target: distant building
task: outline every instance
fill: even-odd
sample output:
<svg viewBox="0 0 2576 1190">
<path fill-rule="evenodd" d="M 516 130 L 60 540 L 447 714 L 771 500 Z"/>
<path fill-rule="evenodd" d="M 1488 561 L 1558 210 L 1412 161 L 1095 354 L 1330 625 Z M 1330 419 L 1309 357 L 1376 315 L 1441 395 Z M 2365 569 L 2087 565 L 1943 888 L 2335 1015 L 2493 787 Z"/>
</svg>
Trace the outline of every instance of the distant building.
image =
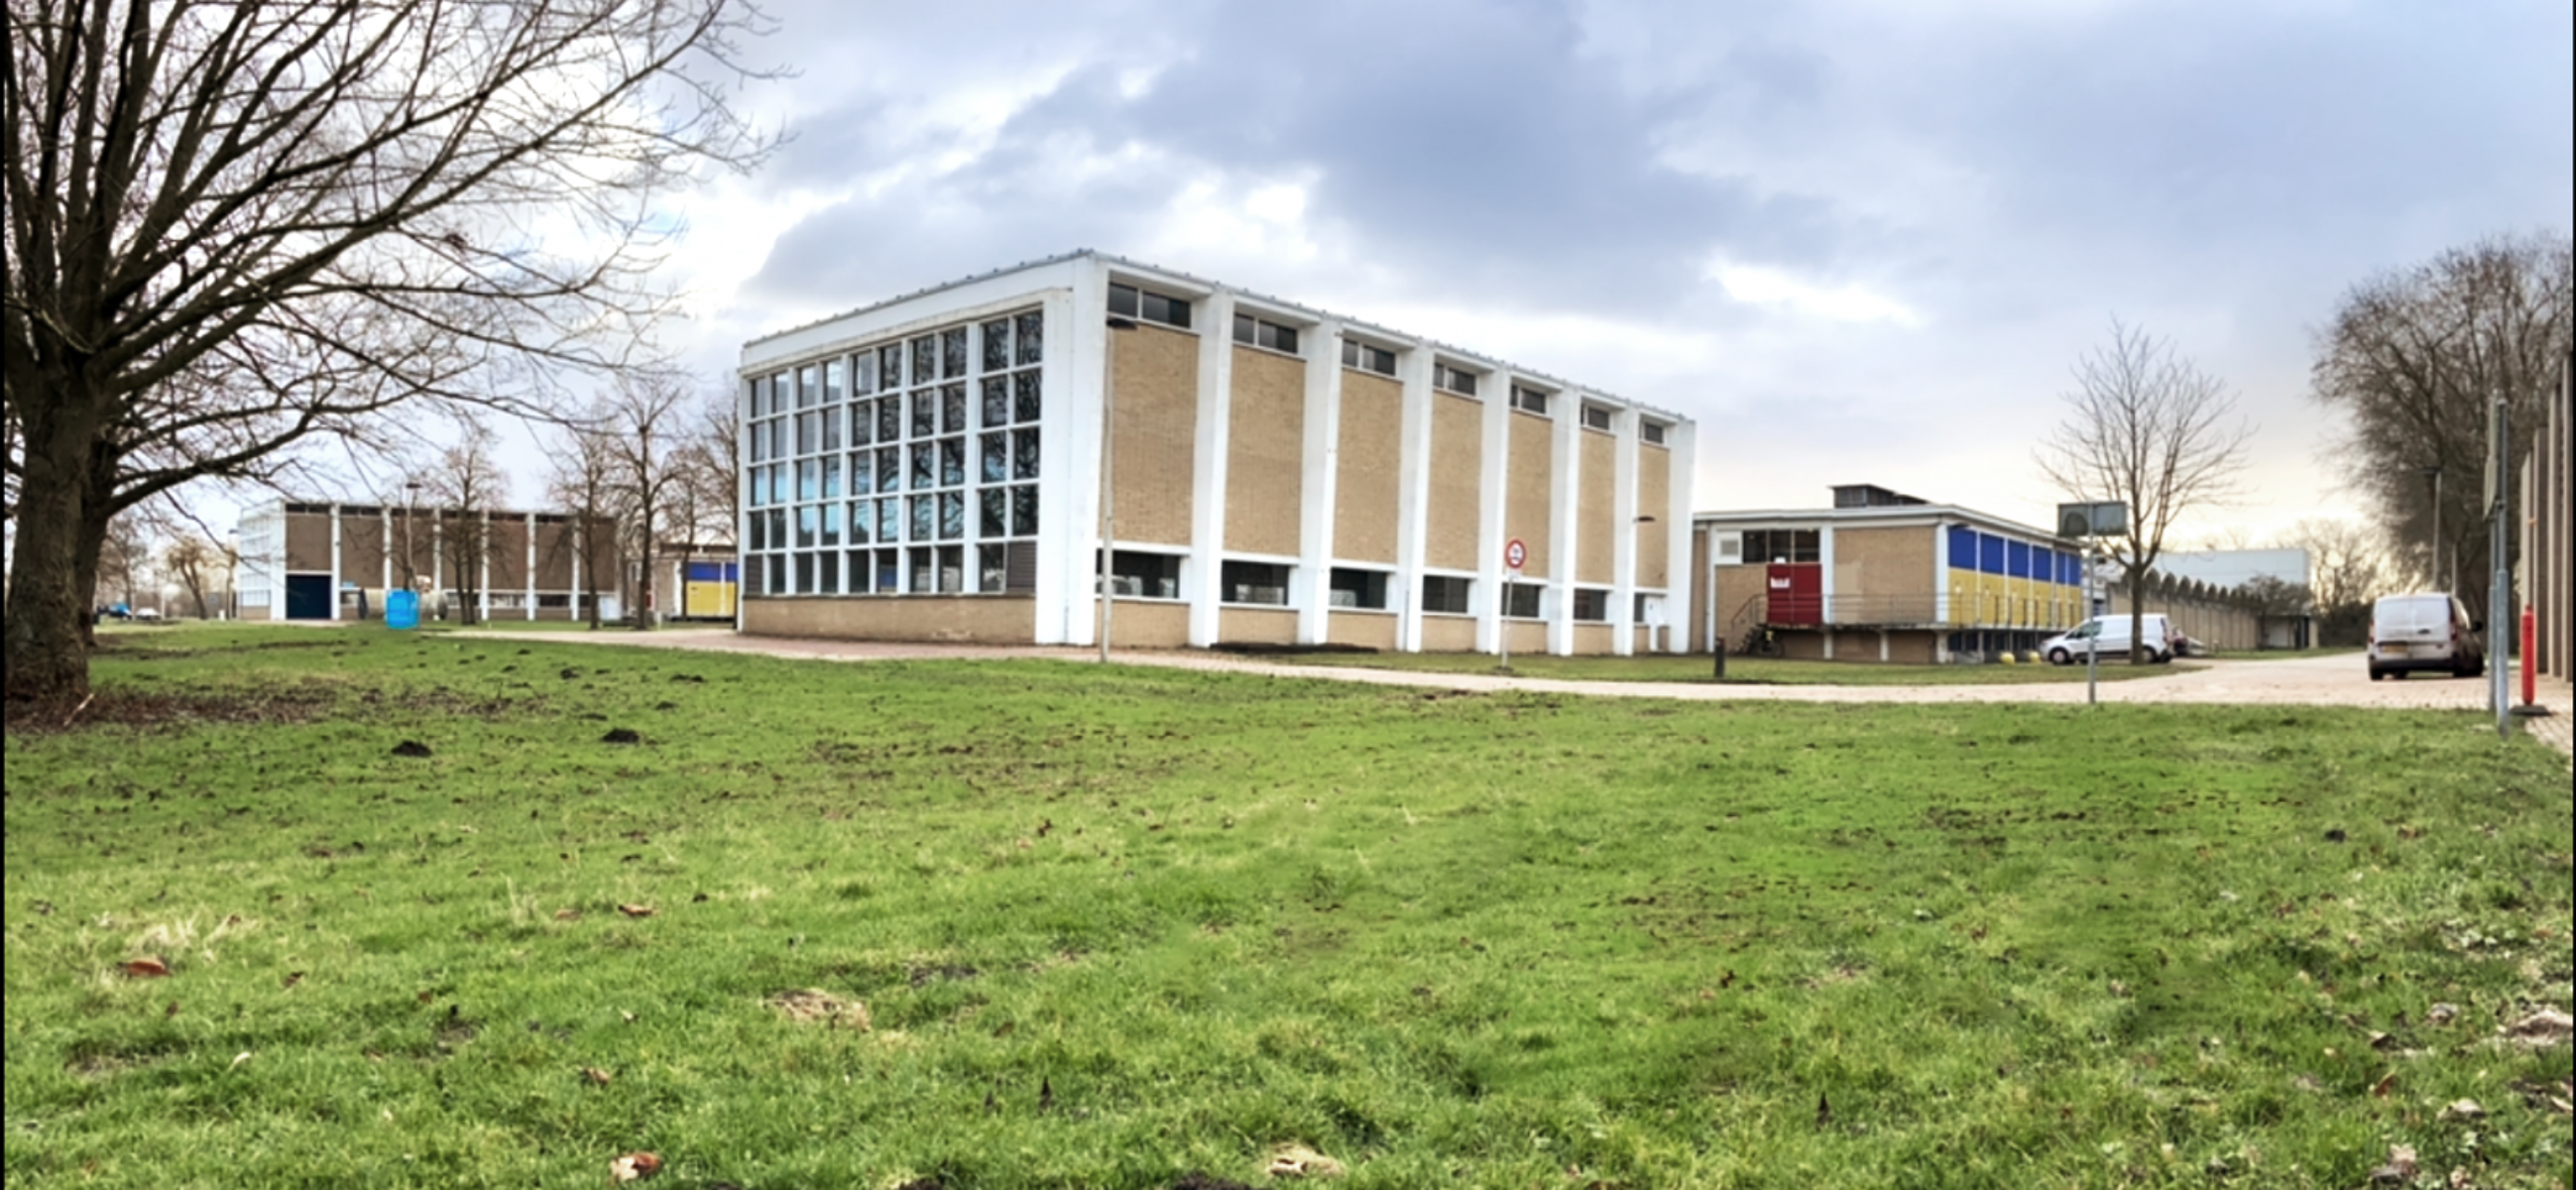
<svg viewBox="0 0 2576 1190">
<path fill-rule="evenodd" d="M 1081 645 L 1097 641 L 1105 516 L 1115 643 L 1123 646 L 1350 645 L 1405 651 L 1496 651 L 1610 653 L 1682 647 L 1679 633 L 1655 633 L 1687 599 L 1690 575 L 1674 564 L 1688 548 L 1693 427 L 1688 419 L 1472 351 L 1134 261 L 1083 251 L 949 284 L 751 341 L 741 360 L 744 476 L 742 628 L 761 634 Z M 1526 547 L 1517 582 L 1506 569 L 1506 542 Z"/>
<path fill-rule="evenodd" d="M 1767 651 L 1794 658 L 1924 663 L 1983 660 L 2035 650 L 2041 641 L 2088 619 L 2085 565 L 2080 545 L 2041 529 L 1963 507 L 1938 504 L 1872 484 L 1835 486 L 1830 508 L 1703 512 L 1694 516 L 1693 559 L 1702 581 L 1692 608 L 1691 642 L 1697 650 L 1722 640 L 1731 652 Z M 2210 583 L 2173 575 L 2151 575 L 2146 610 L 2168 613 L 2182 632 L 2212 649 L 2253 649 L 2263 645 L 2258 617 L 2236 598 Z M 2092 593 L 2105 610 L 2127 610 L 2127 593 L 2106 591 L 2107 575 L 2096 575 Z"/>
<path fill-rule="evenodd" d="M 2268 578 L 2304 588 L 2310 584 L 2310 561 L 2306 550 L 2293 548 L 2192 551 L 2167 551 L 2158 557 L 2156 569 L 2167 574 L 2225 588 L 2239 588 L 2258 579 Z"/>
<path fill-rule="evenodd" d="M 588 558 L 581 557 L 573 516 L 558 512 L 451 509 L 278 500 L 246 510 L 234 535 L 240 555 L 237 585 L 238 617 L 245 620 L 354 620 L 383 618 L 386 592 L 408 586 L 423 593 L 425 615 L 460 616 L 468 604 L 489 621 L 584 618 L 591 587 L 600 588 L 604 615 L 615 616 L 619 571 L 613 532 L 601 530 Z"/>
</svg>

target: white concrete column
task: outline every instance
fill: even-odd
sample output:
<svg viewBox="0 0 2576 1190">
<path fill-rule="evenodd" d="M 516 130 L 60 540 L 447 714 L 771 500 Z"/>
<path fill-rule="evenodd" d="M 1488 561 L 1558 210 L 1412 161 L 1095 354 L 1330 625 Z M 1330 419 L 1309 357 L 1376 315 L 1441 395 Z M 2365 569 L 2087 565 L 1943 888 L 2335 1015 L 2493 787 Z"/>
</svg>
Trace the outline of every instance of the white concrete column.
<svg viewBox="0 0 2576 1190">
<path fill-rule="evenodd" d="M 1108 352 L 1112 334 L 1136 335 L 1142 331 L 1113 332 L 1107 328 L 1106 266 L 1086 258 L 1071 271 L 1071 287 L 1048 291 L 1041 304 L 1045 331 L 1040 373 L 1043 454 L 1038 482 L 1040 517 L 1034 590 L 1035 639 L 1039 644 L 1096 645 L 1098 596 L 1095 590 L 1103 473 Z"/>
<path fill-rule="evenodd" d="M 525 619 L 533 622 L 537 617 L 537 563 L 538 553 L 536 545 L 538 526 L 537 513 L 531 512 L 525 515 L 526 555 L 524 607 Z"/>
<path fill-rule="evenodd" d="M 1548 585 L 1553 596 L 1548 622 L 1548 652 L 1562 657 L 1574 652 L 1573 597 L 1580 539 L 1579 512 L 1583 394 L 1569 389 L 1552 401 L 1551 466 L 1548 533 L 1550 570 Z M 1508 400 L 1507 387 L 1500 395 Z"/>
<path fill-rule="evenodd" d="M 1667 618 L 1674 626 L 1668 647 L 1677 654 L 1689 651 L 1689 636 L 1685 622 L 1697 586 L 1711 577 L 1693 563 L 1693 516 L 1696 463 L 1696 423 L 1677 422 L 1666 429 L 1668 506 L 1655 513 L 1663 520 L 1667 537 Z M 1708 601 L 1713 625 L 1716 599 L 1713 586 Z M 1709 538 L 1709 561 L 1715 563 L 1714 535 Z M 1713 645 L 1715 638 L 1713 629 L 1708 636 Z"/>
<path fill-rule="evenodd" d="M 492 537 L 490 510 L 485 509 L 478 514 L 480 521 L 476 551 L 475 566 L 478 608 L 477 613 L 478 622 L 490 620 L 491 547 Z"/>
<path fill-rule="evenodd" d="M 1637 522 L 1638 515 L 1652 515 L 1661 521 L 1661 511 L 1640 510 L 1638 502 L 1639 462 L 1638 411 L 1632 406 L 1621 409 L 1614 419 L 1614 562 L 1610 617 L 1613 628 L 1614 656 L 1634 655 L 1637 553 L 1636 542 L 1644 527 Z"/>
<path fill-rule="evenodd" d="M 342 573 L 343 549 L 342 505 L 335 503 L 330 506 L 331 545 L 330 550 L 330 620 L 337 621 L 343 619 L 341 591 L 344 579 Z"/>
<path fill-rule="evenodd" d="M 737 521 L 734 535 L 737 572 L 734 605 L 734 627 L 738 633 L 745 631 L 743 594 L 751 557 L 745 547 L 751 539 L 748 530 L 749 517 L 757 514 L 751 507 L 749 469 L 743 457 L 728 461 L 735 471 Z M 572 619 L 587 621 L 588 615 L 582 603 L 587 594 L 582 575 L 589 543 L 590 526 L 586 520 L 575 519 L 574 558 L 571 574 L 572 592 L 569 602 Z M 734 442 L 742 444 L 749 442 L 749 418 L 753 380 L 744 377 L 737 387 Z"/>
<path fill-rule="evenodd" d="M 1397 644 L 1400 651 L 1417 652 L 1423 648 L 1422 615 L 1423 574 L 1427 552 L 1428 485 L 1432 467 L 1433 394 L 1430 388 L 1427 362 L 1417 363 L 1428 351 L 1418 344 L 1400 354 L 1399 381 L 1401 385 L 1397 546 L 1397 590 L 1392 597 L 1399 602 Z"/>
<path fill-rule="evenodd" d="M 390 553 L 395 542 L 389 508 L 379 508 L 382 546 L 380 552 L 381 568 L 380 588 L 390 595 L 393 570 Z"/>
<path fill-rule="evenodd" d="M 1949 556 L 1950 524 L 1942 520 L 1933 526 L 1934 541 L 1933 580 L 1934 601 L 1933 616 L 1936 625 L 1945 626 L 1950 623 L 1951 599 L 1949 588 L 1949 575 L 1952 563 Z M 1934 633 L 1934 658 L 1937 664 L 1950 661 L 1947 632 L 1936 626 Z"/>
<path fill-rule="evenodd" d="M 1194 447 L 1191 564 L 1184 573 L 1184 596 L 1189 600 L 1188 644 L 1202 649 L 1217 643 L 1222 590 L 1222 562 L 1230 431 L 1233 295 L 1221 289 L 1200 301 L 1196 323 L 1200 340 L 1196 430 Z"/>
<path fill-rule="evenodd" d="M 1302 644 L 1323 644 L 1329 637 L 1330 575 L 1334 554 L 1334 514 L 1337 498 L 1339 422 L 1342 371 L 1339 361 L 1339 321 L 1328 320 L 1305 330 L 1306 354 L 1301 490 L 1300 568 L 1293 600 L 1299 604 L 1297 639 Z"/>
<path fill-rule="evenodd" d="M 1526 538 L 1544 531 L 1544 527 L 1511 526 L 1507 519 L 1508 479 L 1513 414 L 1509 402 L 1508 377 L 1486 377 L 1487 389 L 1480 394 L 1484 408 L 1479 494 L 1479 528 L 1475 567 L 1478 576 L 1472 604 L 1477 614 L 1476 650 L 1487 653 L 1498 652 L 1505 623 L 1503 593 L 1508 574 L 1501 554 L 1516 530 Z M 1426 385 L 1430 376 L 1429 350 L 1421 351 Z"/>
<path fill-rule="evenodd" d="M 1819 526 L 1819 590 L 1820 602 L 1819 615 L 1821 622 L 1829 626 L 1838 621 L 1834 611 L 1835 527 L 1830 521 Z M 1832 658 L 1832 634 L 1829 627 L 1826 633 L 1826 658 Z"/>
</svg>

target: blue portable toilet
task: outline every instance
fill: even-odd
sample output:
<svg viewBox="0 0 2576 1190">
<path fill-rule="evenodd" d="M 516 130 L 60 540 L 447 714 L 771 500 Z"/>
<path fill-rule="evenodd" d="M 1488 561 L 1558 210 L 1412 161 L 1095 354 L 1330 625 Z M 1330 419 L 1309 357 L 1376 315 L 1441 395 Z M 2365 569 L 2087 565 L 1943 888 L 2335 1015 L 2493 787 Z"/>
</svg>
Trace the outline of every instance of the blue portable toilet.
<svg viewBox="0 0 2576 1190">
<path fill-rule="evenodd" d="M 416 628 L 419 622 L 419 596 L 417 592 L 407 589 L 395 589 L 388 593 L 386 599 L 386 620 L 388 628 L 396 630 L 408 630 Z"/>
</svg>

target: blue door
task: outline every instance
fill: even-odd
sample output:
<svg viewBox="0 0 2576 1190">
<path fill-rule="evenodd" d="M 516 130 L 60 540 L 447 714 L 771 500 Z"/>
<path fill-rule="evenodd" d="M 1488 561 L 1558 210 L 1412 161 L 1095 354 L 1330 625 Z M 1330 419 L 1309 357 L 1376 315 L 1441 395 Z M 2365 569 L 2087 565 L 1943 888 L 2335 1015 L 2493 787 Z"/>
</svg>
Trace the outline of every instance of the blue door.
<svg viewBox="0 0 2576 1190">
<path fill-rule="evenodd" d="M 287 599 L 286 618 L 290 620 L 327 620 L 331 618 L 331 606 L 335 588 L 329 575 L 288 575 L 287 580 Z"/>
</svg>

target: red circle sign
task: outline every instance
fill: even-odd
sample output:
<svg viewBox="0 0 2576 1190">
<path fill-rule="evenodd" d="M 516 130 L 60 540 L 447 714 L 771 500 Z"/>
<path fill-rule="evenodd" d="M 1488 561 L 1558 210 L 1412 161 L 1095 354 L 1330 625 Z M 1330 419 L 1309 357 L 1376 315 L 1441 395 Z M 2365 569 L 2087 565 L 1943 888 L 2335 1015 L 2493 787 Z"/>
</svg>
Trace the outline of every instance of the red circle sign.
<svg viewBox="0 0 2576 1190">
<path fill-rule="evenodd" d="M 1508 541 L 1504 553 L 1504 558 L 1507 568 L 1516 571 L 1523 568 L 1527 557 L 1527 547 L 1522 540 L 1515 538 Z"/>
</svg>

